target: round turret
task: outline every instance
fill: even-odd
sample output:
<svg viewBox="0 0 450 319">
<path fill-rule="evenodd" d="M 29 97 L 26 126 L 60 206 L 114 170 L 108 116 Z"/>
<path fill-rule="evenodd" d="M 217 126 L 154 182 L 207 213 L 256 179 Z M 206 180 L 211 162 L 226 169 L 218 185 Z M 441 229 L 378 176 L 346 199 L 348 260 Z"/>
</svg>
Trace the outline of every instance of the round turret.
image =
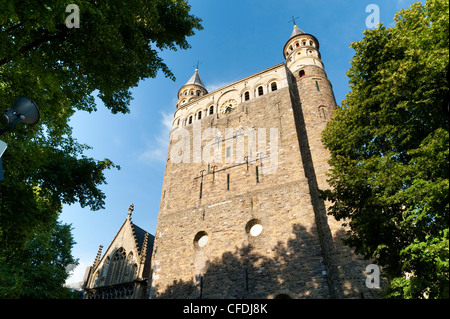
<svg viewBox="0 0 450 319">
<path fill-rule="evenodd" d="M 181 106 L 190 102 L 208 93 L 208 92 L 203 83 L 200 77 L 197 69 L 195 69 L 195 73 L 192 76 L 186 83 L 186 84 L 182 86 L 178 92 L 177 110 Z"/>
<path fill-rule="evenodd" d="M 317 66 L 324 69 L 319 50 L 319 42 L 313 35 L 305 33 L 295 25 L 293 31 L 289 39 L 285 45 L 283 49 L 283 55 L 286 60 L 286 64 L 289 69 L 294 74 L 304 67 L 310 65 Z"/>
</svg>

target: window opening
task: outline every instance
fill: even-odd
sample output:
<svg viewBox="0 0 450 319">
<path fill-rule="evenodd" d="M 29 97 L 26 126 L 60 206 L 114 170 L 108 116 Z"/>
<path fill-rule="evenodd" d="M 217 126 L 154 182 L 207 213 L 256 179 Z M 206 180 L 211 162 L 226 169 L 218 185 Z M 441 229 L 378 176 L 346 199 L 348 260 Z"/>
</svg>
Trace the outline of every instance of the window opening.
<svg viewBox="0 0 450 319">
<path fill-rule="evenodd" d="M 258 94 L 259 96 L 263 95 L 263 88 L 264 87 L 260 86 L 258 88 Z"/>
<path fill-rule="evenodd" d="M 277 83 L 275 82 L 274 81 L 271 85 L 271 89 L 272 91 L 276 91 L 277 89 Z"/>
</svg>

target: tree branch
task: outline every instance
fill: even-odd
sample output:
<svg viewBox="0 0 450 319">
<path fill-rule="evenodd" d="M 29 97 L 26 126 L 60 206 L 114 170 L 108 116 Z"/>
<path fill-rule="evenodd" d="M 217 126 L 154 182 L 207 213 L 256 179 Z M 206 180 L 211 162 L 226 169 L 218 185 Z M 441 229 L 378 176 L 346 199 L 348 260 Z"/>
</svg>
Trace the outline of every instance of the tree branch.
<svg viewBox="0 0 450 319">
<path fill-rule="evenodd" d="M 37 39 L 23 46 L 17 51 L 18 55 L 21 55 L 33 49 L 37 48 L 43 44 L 43 43 L 54 40 L 60 38 L 64 38 L 66 29 L 65 25 L 57 25 L 56 28 L 58 30 L 57 33 L 53 34 L 46 30 L 45 31 L 44 35 Z M 10 54 L 10 56 L 4 58 L 0 60 L 0 67 L 7 63 L 11 62 L 12 61 L 14 56 Z"/>
</svg>

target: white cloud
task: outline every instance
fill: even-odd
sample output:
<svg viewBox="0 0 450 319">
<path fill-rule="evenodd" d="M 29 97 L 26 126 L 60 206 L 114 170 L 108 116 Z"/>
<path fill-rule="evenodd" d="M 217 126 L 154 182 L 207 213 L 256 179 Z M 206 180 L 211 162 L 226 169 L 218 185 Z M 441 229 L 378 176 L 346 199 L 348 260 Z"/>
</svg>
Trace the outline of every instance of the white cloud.
<svg viewBox="0 0 450 319">
<path fill-rule="evenodd" d="M 173 118 L 173 114 L 171 113 L 160 112 L 161 118 L 161 128 L 159 131 L 158 135 L 154 137 L 153 141 L 147 142 L 146 148 L 139 156 L 139 160 L 148 163 L 160 162 L 165 162 L 167 157 L 167 153 L 169 142 L 169 135 L 172 128 Z"/>
<path fill-rule="evenodd" d="M 69 276 L 66 281 L 66 286 L 70 287 L 75 286 L 82 282 L 85 274 L 86 270 L 87 267 L 92 265 L 92 261 L 91 263 L 84 261 L 80 260 L 78 266 L 77 266 L 72 270 L 71 271 Z"/>
</svg>

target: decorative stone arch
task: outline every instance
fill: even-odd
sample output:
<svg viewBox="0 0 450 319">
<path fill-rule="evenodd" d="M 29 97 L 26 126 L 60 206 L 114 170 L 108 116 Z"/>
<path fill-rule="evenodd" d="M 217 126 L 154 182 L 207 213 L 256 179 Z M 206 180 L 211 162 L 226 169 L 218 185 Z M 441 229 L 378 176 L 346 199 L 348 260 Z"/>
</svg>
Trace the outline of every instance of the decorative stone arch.
<svg viewBox="0 0 450 319">
<path fill-rule="evenodd" d="M 217 110 L 218 113 L 221 112 L 221 107 L 222 107 L 224 102 L 231 100 L 235 100 L 238 105 L 240 102 L 240 92 L 236 89 L 232 88 L 232 89 L 227 90 L 221 94 L 219 98 L 217 100 L 218 109 Z"/>
<path fill-rule="evenodd" d="M 278 90 L 279 88 L 280 79 L 278 77 L 274 77 L 270 79 L 267 83 L 268 92 L 272 92 Z M 275 84 L 275 89 L 273 89 L 273 84 Z"/>
</svg>

